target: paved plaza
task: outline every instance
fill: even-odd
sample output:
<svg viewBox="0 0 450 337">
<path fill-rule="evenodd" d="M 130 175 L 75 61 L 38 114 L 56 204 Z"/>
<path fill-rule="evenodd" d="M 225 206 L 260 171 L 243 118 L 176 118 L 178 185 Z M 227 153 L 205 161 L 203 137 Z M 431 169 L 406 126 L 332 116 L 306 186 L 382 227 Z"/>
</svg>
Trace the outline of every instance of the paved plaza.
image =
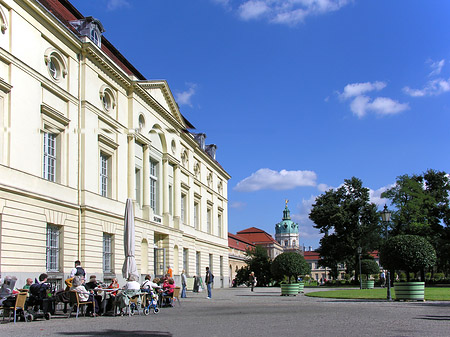
<svg viewBox="0 0 450 337">
<path fill-rule="evenodd" d="M 169 336 L 204 336 L 210 337 L 235 336 L 258 337 L 275 336 L 450 336 L 450 302 L 398 302 L 345 300 L 312 298 L 301 295 L 294 297 L 281 297 L 279 288 L 256 288 L 253 293 L 247 288 L 213 290 L 213 299 L 207 300 L 205 293 L 196 294 L 188 293 L 189 298 L 183 299 L 181 306 L 173 308 L 163 308 L 158 315 L 123 317 L 100 317 L 96 318 L 82 317 L 77 320 L 73 317 L 69 319 L 56 316 L 49 321 L 39 320 L 28 323 L 23 322 L 0 324 L 0 336 Z M 306 289 L 306 292 L 316 290 Z"/>
</svg>

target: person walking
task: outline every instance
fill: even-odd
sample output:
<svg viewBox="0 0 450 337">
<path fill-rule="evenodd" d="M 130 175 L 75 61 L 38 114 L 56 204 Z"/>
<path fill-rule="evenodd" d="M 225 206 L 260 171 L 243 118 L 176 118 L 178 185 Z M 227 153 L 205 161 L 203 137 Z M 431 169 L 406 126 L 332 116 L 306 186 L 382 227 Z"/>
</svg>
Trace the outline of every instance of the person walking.
<svg viewBox="0 0 450 337">
<path fill-rule="evenodd" d="M 206 271 L 205 282 L 207 286 L 207 288 L 208 294 L 207 299 L 211 299 L 212 295 L 211 292 L 211 288 L 214 278 L 214 276 L 210 271 L 209 267 L 206 267 Z"/>
<path fill-rule="evenodd" d="M 187 281 L 185 273 L 185 271 L 183 268 L 181 275 L 181 281 L 182 287 L 181 298 L 186 298 L 186 289 Z"/>
<path fill-rule="evenodd" d="M 249 276 L 249 281 L 251 288 L 252 293 L 254 290 L 255 285 L 256 287 L 256 278 L 254 272 L 252 271 Z"/>
</svg>

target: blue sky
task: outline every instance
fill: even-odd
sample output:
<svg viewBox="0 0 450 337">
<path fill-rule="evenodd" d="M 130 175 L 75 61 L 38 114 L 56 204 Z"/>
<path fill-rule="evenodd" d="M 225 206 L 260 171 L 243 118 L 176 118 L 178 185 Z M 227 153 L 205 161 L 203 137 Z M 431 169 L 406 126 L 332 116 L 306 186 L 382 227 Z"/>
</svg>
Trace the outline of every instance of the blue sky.
<svg viewBox="0 0 450 337">
<path fill-rule="evenodd" d="M 232 177 L 228 186 L 229 216 L 229 231 L 233 233 L 251 226 L 260 227 L 273 235 L 275 224 L 281 220 L 284 200 L 288 199 L 292 217 L 300 226 L 300 243 L 318 248 L 320 236 L 308 219 L 308 212 L 315 198 L 328 188 L 337 187 L 346 179 L 356 175 L 371 191 L 372 200 L 381 206 L 386 202 L 380 198 L 381 192 L 394 183 L 397 176 L 422 172 L 430 168 L 449 172 L 450 78 L 450 1 L 382 0 L 97 0 L 71 0 L 83 15 L 99 18 L 106 30 L 105 35 L 146 78 L 167 80 L 185 116 L 202 132 L 207 133 L 207 143 L 218 144 L 217 159 Z"/>
</svg>

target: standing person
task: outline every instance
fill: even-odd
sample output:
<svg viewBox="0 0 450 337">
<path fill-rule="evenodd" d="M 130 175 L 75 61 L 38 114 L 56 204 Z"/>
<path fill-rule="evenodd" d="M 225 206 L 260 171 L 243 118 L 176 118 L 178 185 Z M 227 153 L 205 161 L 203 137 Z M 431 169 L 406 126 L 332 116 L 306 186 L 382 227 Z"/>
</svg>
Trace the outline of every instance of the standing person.
<svg viewBox="0 0 450 337">
<path fill-rule="evenodd" d="M 252 293 L 254 290 L 254 288 L 256 284 L 256 278 L 254 272 L 252 271 L 249 276 L 249 281 L 251 288 Z"/>
<path fill-rule="evenodd" d="M 78 259 L 76 262 L 75 260 L 75 266 L 71 271 L 70 278 L 72 278 L 75 276 L 79 276 L 83 278 L 84 279 L 86 275 L 85 270 L 81 267 L 81 263 Z"/>
<path fill-rule="evenodd" d="M 381 287 L 383 287 L 384 289 L 386 280 L 385 278 L 385 274 L 384 269 L 381 273 L 380 279 Z"/>
<path fill-rule="evenodd" d="M 209 267 L 206 267 L 206 271 L 205 282 L 207 286 L 207 288 L 208 294 L 207 299 L 211 299 L 212 296 L 211 291 L 211 284 L 212 284 L 214 279 L 214 275 L 210 272 Z"/>
<path fill-rule="evenodd" d="M 183 268 L 181 275 L 181 281 L 182 287 L 181 298 L 186 298 L 186 289 L 187 281 L 185 273 L 185 271 Z"/>
<path fill-rule="evenodd" d="M 170 266 L 169 264 L 168 266 L 167 273 L 169 278 L 173 278 L 173 271 L 171 267 Z"/>
</svg>

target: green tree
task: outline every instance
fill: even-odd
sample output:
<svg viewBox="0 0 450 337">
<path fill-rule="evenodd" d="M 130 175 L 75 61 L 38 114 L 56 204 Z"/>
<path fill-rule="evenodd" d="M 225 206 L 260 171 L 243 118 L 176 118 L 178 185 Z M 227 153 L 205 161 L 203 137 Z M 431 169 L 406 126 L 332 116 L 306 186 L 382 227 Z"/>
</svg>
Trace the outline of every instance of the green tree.
<svg viewBox="0 0 450 337">
<path fill-rule="evenodd" d="M 410 273 L 420 271 L 421 271 L 424 276 L 423 269 L 434 266 L 436 259 L 436 255 L 435 250 L 431 244 L 423 237 L 415 235 L 397 235 L 399 236 L 392 237 L 383 244 L 380 250 L 380 262 L 384 267 L 389 269 L 406 271 L 407 282 L 410 280 Z"/>
<path fill-rule="evenodd" d="M 271 261 L 267 253 L 267 250 L 262 246 L 257 245 L 254 250 L 250 250 L 250 249 L 246 251 L 247 259 L 248 273 L 246 277 L 248 282 L 249 274 L 252 270 L 254 272 L 258 282 L 258 286 L 264 286 L 268 285 L 272 278 L 271 273 Z"/>
<path fill-rule="evenodd" d="M 248 266 L 243 267 L 239 268 L 236 274 L 236 281 L 237 285 L 247 284 L 247 283 L 249 280 L 249 276 L 250 272 Z"/>
<path fill-rule="evenodd" d="M 379 224 L 379 216 L 377 212 L 377 206 L 370 202 L 369 193 L 369 189 L 364 187 L 360 179 L 353 177 L 350 179 L 346 179 L 343 185 L 337 189 L 328 191 L 318 197 L 312 207 L 309 217 L 316 225 L 313 227 L 320 229 L 320 232 L 325 234 L 320 243 L 319 251 L 322 265 L 328 267 L 332 270 L 337 270 L 338 263 L 344 263 L 348 266 L 353 266 L 354 270 L 358 273 L 358 247 L 362 248 L 363 252 L 367 252 L 378 248 L 381 240 L 381 228 Z"/>
<path fill-rule="evenodd" d="M 392 228 L 390 235 L 406 234 L 417 235 L 427 238 L 429 242 L 433 243 L 436 250 L 438 259 L 437 264 L 439 269 L 448 273 L 450 272 L 450 257 L 447 250 L 450 243 L 450 203 L 449 199 L 450 189 L 450 184 L 448 176 L 446 172 L 429 169 L 421 175 L 403 175 L 398 177 L 395 186 L 383 193 L 382 197 L 390 199 L 395 209 L 391 214 Z"/>
<path fill-rule="evenodd" d="M 377 274 L 380 272 L 380 268 L 379 266 L 374 259 L 364 259 L 362 260 L 361 261 L 361 273 L 362 275 L 366 275 L 366 279 L 368 280 L 370 275 Z"/>
<path fill-rule="evenodd" d="M 279 281 L 283 280 L 284 277 L 288 277 L 288 282 L 291 283 L 292 276 L 296 282 L 299 276 L 310 274 L 311 270 L 308 264 L 302 255 L 294 252 L 286 252 L 277 256 L 274 260 L 271 267 L 273 276 Z"/>
</svg>

